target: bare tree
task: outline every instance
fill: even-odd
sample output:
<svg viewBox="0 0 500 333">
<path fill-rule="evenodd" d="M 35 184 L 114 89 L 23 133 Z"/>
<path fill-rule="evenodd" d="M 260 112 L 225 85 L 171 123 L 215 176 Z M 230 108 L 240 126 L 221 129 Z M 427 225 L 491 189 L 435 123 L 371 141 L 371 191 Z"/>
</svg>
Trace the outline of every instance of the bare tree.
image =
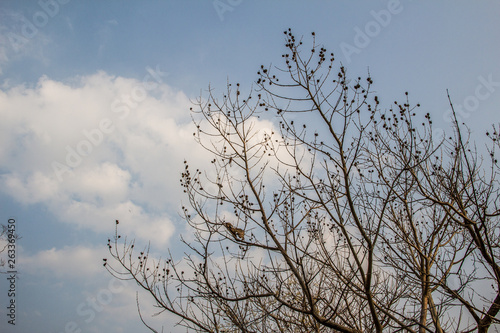
<svg viewBox="0 0 500 333">
<path fill-rule="evenodd" d="M 403 103 L 394 102 L 391 109 L 381 109 L 379 98 L 371 92 L 372 78 L 349 80 L 344 66 L 334 71 L 334 55 L 314 41 L 310 52 L 301 52 L 302 44 L 288 29 L 285 34 L 284 68 L 261 66 L 256 90 L 245 94 L 239 84 L 228 86 L 227 93 L 219 98 L 209 89 L 207 98 L 199 98 L 191 112 L 197 129 L 193 136 L 213 157 L 210 168 L 194 169 L 187 161 L 180 180 L 188 201 L 182 213 L 194 232 L 194 237 L 184 241 L 190 251 L 181 261 L 170 254 L 166 260 L 153 260 L 147 248 L 138 255 L 133 241 L 120 243 L 118 231 L 108 245 L 117 268 L 105 259 L 105 267 L 118 278 L 132 278 L 153 297 L 156 307 L 179 316 L 179 324 L 198 332 L 398 332 L 486 331 L 499 322 L 500 290 L 497 164 L 491 147 L 491 158 L 484 162 L 463 136 L 464 127 L 456 122 L 452 137 L 436 140 L 432 135 L 432 122 L 429 114 L 423 114 L 409 103 L 408 93 Z M 499 144 L 496 131 L 490 136 Z M 491 160 L 490 169 L 482 165 Z"/>
</svg>

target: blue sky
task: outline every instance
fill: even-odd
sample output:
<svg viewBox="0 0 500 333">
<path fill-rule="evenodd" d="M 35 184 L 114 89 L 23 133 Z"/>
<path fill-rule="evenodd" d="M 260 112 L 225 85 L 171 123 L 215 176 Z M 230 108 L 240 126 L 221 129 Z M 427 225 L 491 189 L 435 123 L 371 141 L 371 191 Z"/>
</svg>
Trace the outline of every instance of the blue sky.
<svg viewBox="0 0 500 333">
<path fill-rule="evenodd" d="M 115 283 L 102 267 L 101 258 L 106 255 L 106 240 L 113 232 L 115 218 L 119 218 L 124 232 L 144 245 L 149 240 L 158 255 L 173 247 L 180 256 L 179 235 L 189 234 L 179 216 L 182 194 L 178 181 L 183 159 L 188 157 L 203 166 L 209 159 L 192 140 L 189 112 L 190 103 L 210 85 L 222 95 L 228 79 L 249 89 L 261 64 L 279 64 L 284 50 L 283 31 L 290 28 L 307 43 L 311 42 L 310 33 L 315 30 L 318 42 L 336 54 L 337 61 L 345 66 L 352 77 L 365 76 L 369 70 L 383 105 L 387 107 L 409 90 L 411 100 L 433 116 L 437 131 L 449 130 L 447 88 L 478 144 L 483 144 L 485 131 L 500 122 L 500 3 L 493 1 L 470 2 L 460 1 L 421 2 L 413 1 L 271 1 L 267 0 L 97 1 L 66 0 L 16 1 L 2 0 L 0 6 L 0 225 L 13 216 L 22 239 L 17 241 L 16 326 L 8 325 L 6 314 L 8 282 L 2 275 L 0 282 L 0 332 L 147 332 L 139 320 L 135 306 L 136 287 L 130 283 L 124 286 Z M 165 324 L 165 332 L 183 332 L 172 326 L 173 317 L 161 316 L 150 319 L 158 327 Z M 148 299 L 144 294 L 140 299 L 148 311 Z M 67 157 L 79 149 L 86 154 Z"/>
</svg>

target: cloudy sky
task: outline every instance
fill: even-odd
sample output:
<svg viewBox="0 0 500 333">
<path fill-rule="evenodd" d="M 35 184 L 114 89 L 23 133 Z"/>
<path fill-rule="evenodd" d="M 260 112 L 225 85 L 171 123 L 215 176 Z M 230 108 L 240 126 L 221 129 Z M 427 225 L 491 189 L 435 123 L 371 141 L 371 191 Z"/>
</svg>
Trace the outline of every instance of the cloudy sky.
<svg viewBox="0 0 500 333">
<path fill-rule="evenodd" d="M 101 259 L 106 256 L 106 241 L 114 233 L 114 220 L 119 218 L 122 231 L 143 245 L 150 241 L 158 255 L 170 248 L 180 257 L 179 236 L 189 234 L 178 212 L 183 199 L 178 180 L 184 157 L 202 165 L 210 160 L 192 140 L 193 128 L 188 111 L 192 102 L 211 85 L 216 94 L 223 94 L 226 82 L 240 82 L 243 87 L 250 88 L 260 65 L 280 64 L 284 49 L 283 31 L 289 27 L 308 44 L 312 31 L 316 32 L 317 41 L 336 54 L 337 64 L 342 63 L 353 77 L 372 75 L 382 106 L 386 107 L 409 91 L 411 100 L 433 116 L 437 131 L 449 130 L 447 89 L 478 145 L 484 143 L 485 131 L 500 122 L 500 5 L 499 1 L 459 2 L 378 1 L 218 0 L 113 1 L 49 0 L 34 1 L 2 0 L 0 4 L 0 225 L 15 220 L 16 230 L 23 237 L 16 242 L 16 296 L 8 297 L 9 275 L 0 275 L 0 332 L 148 332 L 140 322 L 135 304 L 137 286 L 115 282 L 103 268 Z M 171 326 L 175 319 L 164 315 L 150 320 L 160 329 L 163 322 L 165 332 L 183 332 Z M 16 303 L 16 326 L 8 324 L 7 307 L 12 298 Z M 149 299 L 141 295 L 141 304 L 147 307 Z"/>
</svg>

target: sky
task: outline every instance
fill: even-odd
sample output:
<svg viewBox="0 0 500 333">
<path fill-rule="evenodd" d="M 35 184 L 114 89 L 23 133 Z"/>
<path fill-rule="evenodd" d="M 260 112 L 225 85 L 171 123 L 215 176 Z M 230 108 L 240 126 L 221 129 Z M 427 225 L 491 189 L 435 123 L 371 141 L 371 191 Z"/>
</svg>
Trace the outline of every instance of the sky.
<svg viewBox="0 0 500 333">
<path fill-rule="evenodd" d="M 150 241 L 154 254 L 163 255 L 170 249 L 180 259 L 185 249 L 179 245 L 180 235 L 189 235 L 190 231 L 180 216 L 180 208 L 184 199 L 179 181 L 184 158 L 205 166 L 211 157 L 195 143 L 189 109 L 194 101 L 210 87 L 221 96 L 228 82 L 238 82 L 246 89 L 251 89 L 261 65 L 281 65 L 281 54 L 285 51 L 283 31 L 289 28 L 307 44 L 312 42 L 311 32 L 315 32 L 317 42 L 335 54 L 337 66 L 344 65 L 352 78 L 370 75 L 382 106 L 388 108 L 408 90 L 412 104 L 420 103 L 422 112 L 429 112 L 433 118 L 436 133 L 450 130 L 448 90 L 460 118 L 471 129 L 471 136 L 480 146 L 485 144 L 485 132 L 500 121 L 500 3 L 496 1 L 412 1 L 240 0 L 119 1 L 47 0 L 36 1 L 0 0 L 0 224 L 13 226 L 21 238 L 16 241 L 15 279 L 6 273 L 8 266 L 0 269 L 0 332 L 148 332 L 138 317 L 136 303 L 137 285 L 114 280 L 101 264 L 107 255 L 107 239 L 114 234 L 114 221 L 119 218 L 121 233 L 145 245 Z M 175 318 L 164 314 L 152 318 L 151 299 L 139 292 L 142 310 L 155 328 L 167 332 L 185 332 L 175 325 Z M 15 326 L 9 323 L 9 304 L 15 300 Z M 13 281 L 15 296 L 9 296 Z"/>
</svg>

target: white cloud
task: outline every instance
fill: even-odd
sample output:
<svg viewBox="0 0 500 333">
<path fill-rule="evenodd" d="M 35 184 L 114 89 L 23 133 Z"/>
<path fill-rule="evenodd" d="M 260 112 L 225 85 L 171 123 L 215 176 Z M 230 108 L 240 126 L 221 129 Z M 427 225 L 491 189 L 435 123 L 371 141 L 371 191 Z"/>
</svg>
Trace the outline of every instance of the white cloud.
<svg viewBox="0 0 500 333">
<path fill-rule="evenodd" d="M 61 221 L 99 232 L 112 232 L 114 219 L 124 220 L 123 229 L 145 240 L 150 240 L 158 245 L 165 245 L 174 231 L 171 217 L 178 217 L 177 210 L 182 192 L 178 182 L 183 158 L 196 152 L 195 157 L 201 159 L 205 156 L 193 139 L 189 113 L 190 102 L 186 96 L 163 84 L 145 94 L 145 87 L 152 88 L 152 81 L 148 87 L 141 81 L 108 75 L 101 72 L 93 75 L 74 78 L 65 82 L 54 81 L 46 77 L 41 78 L 35 87 L 18 86 L 0 89 L 0 115 L 3 121 L 0 125 L 0 183 L 3 191 L 23 204 L 42 203 Z"/>
<path fill-rule="evenodd" d="M 74 177 L 67 180 L 69 190 L 74 193 L 77 193 L 85 202 L 95 202 L 96 200 L 113 203 L 114 202 L 122 202 L 127 199 L 129 192 L 129 186 L 131 178 L 130 172 L 122 169 L 115 164 L 106 162 L 89 169 L 85 169 L 80 172 L 78 178 Z"/>
<path fill-rule="evenodd" d="M 57 194 L 58 185 L 54 182 L 46 175 L 38 171 L 35 171 L 26 178 L 15 172 L 0 176 L 0 179 L 3 184 L 12 191 L 12 195 L 19 201 L 30 204 L 42 201 L 46 198 L 52 197 Z"/>
<path fill-rule="evenodd" d="M 62 249 L 53 248 L 48 250 L 41 251 L 32 256 L 24 254 L 19 262 L 24 272 L 32 274 L 46 275 L 51 277 L 77 279 L 85 279 L 92 278 L 99 274 L 102 275 L 104 271 L 99 258 L 104 258 L 107 254 L 106 248 L 90 248 L 82 246 L 75 247 L 66 247 Z"/>
</svg>

